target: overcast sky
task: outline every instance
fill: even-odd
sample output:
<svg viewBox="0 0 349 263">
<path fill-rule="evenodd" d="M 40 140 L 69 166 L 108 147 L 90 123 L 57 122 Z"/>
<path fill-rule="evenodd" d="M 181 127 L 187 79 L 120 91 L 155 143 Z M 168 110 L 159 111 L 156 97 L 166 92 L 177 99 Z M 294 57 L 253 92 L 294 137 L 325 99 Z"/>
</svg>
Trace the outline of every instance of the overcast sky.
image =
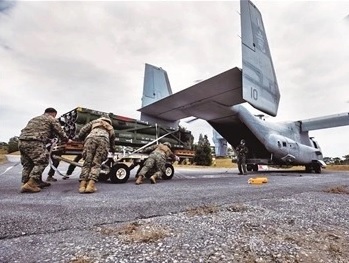
<svg viewBox="0 0 349 263">
<path fill-rule="evenodd" d="M 55 107 L 60 115 L 79 106 L 139 119 L 144 73 L 145 62 L 167 70 L 173 91 L 177 92 L 193 85 L 196 81 L 206 79 L 236 66 L 241 67 L 241 58 L 239 1 L 209 2 L 156 2 L 82 1 L 76 2 L 64 1 L 19 1 L 10 7 L 0 0 L 0 141 L 8 142 L 9 138 L 17 136 L 30 118 L 42 114 L 46 107 Z M 298 120 L 348 112 L 349 102 L 349 1 L 258 1 L 254 2 L 262 14 L 281 93 L 278 117 L 267 119 L 274 121 Z M 349 154 L 349 126 L 309 132 L 318 140 L 325 156 L 338 157 Z M 212 137 L 212 129 L 203 120 L 188 125 L 182 124 L 192 131 L 197 141 L 200 132 Z"/>
</svg>

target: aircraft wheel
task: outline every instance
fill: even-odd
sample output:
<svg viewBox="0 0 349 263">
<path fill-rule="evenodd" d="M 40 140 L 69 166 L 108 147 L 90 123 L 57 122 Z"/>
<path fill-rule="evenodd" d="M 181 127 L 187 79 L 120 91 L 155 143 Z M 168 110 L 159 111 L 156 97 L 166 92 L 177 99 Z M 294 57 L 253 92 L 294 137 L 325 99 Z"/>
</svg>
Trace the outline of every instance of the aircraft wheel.
<svg viewBox="0 0 349 263">
<path fill-rule="evenodd" d="M 124 164 L 119 163 L 117 164 L 116 164 L 111 168 L 110 177 L 111 182 L 116 184 L 125 183 L 126 183 L 129 178 L 130 174 L 129 168 L 128 166 Z"/>
<path fill-rule="evenodd" d="M 314 164 L 313 166 L 315 173 L 316 173 L 320 174 L 321 172 L 321 168 L 320 164 Z"/>
<path fill-rule="evenodd" d="M 256 164 L 254 165 L 253 166 L 253 171 L 256 172 L 258 171 L 258 165 Z"/>
<path fill-rule="evenodd" d="M 166 163 L 165 166 L 166 167 L 165 172 L 162 176 L 162 179 L 167 180 L 173 179 L 172 178 L 174 174 L 174 168 L 172 164 L 168 163 Z"/>
<path fill-rule="evenodd" d="M 247 167 L 247 171 L 252 171 L 253 167 L 253 165 L 249 164 L 247 164 L 246 169 Z"/>
<path fill-rule="evenodd" d="M 311 173 L 312 171 L 312 166 L 310 165 L 306 165 L 305 168 L 305 172 L 307 173 Z"/>
</svg>

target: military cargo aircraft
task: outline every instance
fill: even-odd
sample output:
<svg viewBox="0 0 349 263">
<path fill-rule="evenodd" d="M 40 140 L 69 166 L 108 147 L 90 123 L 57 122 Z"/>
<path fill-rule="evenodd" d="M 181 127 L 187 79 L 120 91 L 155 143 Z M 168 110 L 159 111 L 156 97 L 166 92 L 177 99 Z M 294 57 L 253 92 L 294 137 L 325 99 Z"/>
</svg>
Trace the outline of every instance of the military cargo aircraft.
<svg viewBox="0 0 349 263">
<path fill-rule="evenodd" d="M 336 114 L 312 119 L 278 123 L 267 121 L 263 118 L 253 115 L 242 103 L 251 105 L 256 109 L 275 118 L 277 114 L 280 98 L 280 94 L 272 59 L 261 14 L 255 5 L 250 1 L 241 0 L 240 4 L 241 14 L 242 69 L 235 67 L 174 94 L 172 92 L 166 71 L 161 68 L 146 64 L 142 102 L 141 119 L 147 121 L 176 126 L 179 120 L 192 116 L 196 118 L 206 120 L 222 137 L 226 139 L 233 148 L 237 147 L 241 139 L 245 139 L 249 152 L 247 158 L 247 166 L 248 170 L 258 171 L 258 165 L 304 165 L 306 171 L 320 173 L 325 164 L 320 146 L 313 138 L 309 136 L 309 131 L 340 126 L 349 125 L 349 113 Z"/>
</svg>

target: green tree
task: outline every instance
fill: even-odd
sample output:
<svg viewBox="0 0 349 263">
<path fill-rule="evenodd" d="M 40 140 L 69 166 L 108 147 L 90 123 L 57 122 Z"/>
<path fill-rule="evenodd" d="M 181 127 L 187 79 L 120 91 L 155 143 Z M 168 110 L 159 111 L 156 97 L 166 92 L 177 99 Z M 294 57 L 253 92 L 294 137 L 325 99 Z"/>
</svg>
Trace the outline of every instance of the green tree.
<svg viewBox="0 0 349 263">
<path fill-rule="evenodd" d="M 347 164 L 348 166 L 349 162 L 349 155 L 347 155 L 343 156 L 344 160 L 343 159 L 343 164 Z"/>
<path fill-rule="evenodd" d="M 335 157 L 334 159 L 333 157 L 334 164 L 336 165 L 340 165 L 342 161 L 339 157 Z"/>
<path fill-rule="evenodd" d="M 330 157 L 324 157 L 323 160 L 326 164 L 332 164 L 334 162 L 332 158 Z"/>
<path fill-rule="evenodd" d="M 207 135 L 204 136 L 201 134 L 200 133 L 198 143 L 195 148 L 195 152 L 194 161 L 197 165 L 210 166 L 212 163 L 212 154 L 210 144 Z"/>
<path fill-rule="evenodd" d="M 16 136 L 11 138 L 10 139 L 8 143 L 8 153 L 10 153 L 18 151 L 18 146 L 19 138 L 20 137 Z"/>
</svg>

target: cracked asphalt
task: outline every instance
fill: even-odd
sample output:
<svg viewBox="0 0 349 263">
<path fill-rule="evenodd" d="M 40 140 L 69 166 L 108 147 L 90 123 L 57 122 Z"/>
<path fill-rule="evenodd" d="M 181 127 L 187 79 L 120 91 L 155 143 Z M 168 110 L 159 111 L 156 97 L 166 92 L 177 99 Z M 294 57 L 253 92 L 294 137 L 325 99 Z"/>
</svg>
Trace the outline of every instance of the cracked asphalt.
<svg viewBox="0 0 349 263">
<path fill-rule="evenodd" d="M 221 207 L 230 206 L 234 204 L 242 204 L 247 206 L 258 203 L 258 207 L 265 205 L 269 207 L 279 207 L 278 211 L 282 212 L 287 203 L 280 202 L 298 196 L 298 201 L 294 205 L 302 209 L 312 209 L 311 204 L 306 202 L 307 196 L 318 196 L 316 200 L 329 201 L 333 196 L 325 190 L 338 186 L 349 186 L 349 172 L 337 172 L 325 171 L 321 174 L 307 174 L 302 171 L 286 171 L 282 170 L 252 173 L 246 176 L 237 175 L 237 168 L 205 168 L 175 167 L 175 174 L 172 180 L 166 181 L 162 180 L 153 185 L 148 181 L 138 186 L 134 184 L 135 180 L 133 171 L 128 182 L 124 184 L 114 184 L 106 182 L 97 182 L 97 192 L 92 194 L 78 194 L 78 168 L 68 180 L 62 180 L 60 175 L 54 175 L 59 180 L 37 194 L 19 194 L 22 165 L 17 165 L 0 176 L 1 181 L 0 188 L 0 262 L 75 262 L 77 252 L 71 248 L 77 247 L 81 250 L 89 251 L 91 244 L 101 244 L 105 253 L 109 248 L 111 255 L 112 245 L 104 246 L 95 234 L 89 235 L 89 229 L 130 223 L 141 220 L 149 220 L 167 217 L 176 217 L 191 209 L 210 206 Z M 168 260 L 151 258 L 153 262 L 199 262 L 188 256 L 174 260 L 173 255 L 168 255 Z M 251 185 L 247 183 L 248 179 L 256 176 L 264 176 L 268 177 L 268 183 L 261 185 Z M 349 216 L 348 207 L 349 194 L 337 195 L 342 201 L 345 216 Z M 90 262 L 122 262 L 115 252 L 111 260 L 92 258 Z M 347 219 L 341 219 L 342 215 L 334 219 L 342 227 L 348 227 Z M 0 164 L 0 174 L 13 165 L 13 163 Z M 224 260 L 217 258 L 222 262 L 245 262 L 233 257 L 228 260 L 224 256 Z M 147 262 L 146 255 L 138 255 L 137 262 Z M 63 163 L 58 169 L 65 171 L 66 167 Z M 127 260 L 127 254 L 123 256 L 124 262 L 133 262 Z M 46 169 L 44 175 L 44 179 L 48 174 Z M 202 262 L 216 262 L 210 260 Z"/>
</svg>

